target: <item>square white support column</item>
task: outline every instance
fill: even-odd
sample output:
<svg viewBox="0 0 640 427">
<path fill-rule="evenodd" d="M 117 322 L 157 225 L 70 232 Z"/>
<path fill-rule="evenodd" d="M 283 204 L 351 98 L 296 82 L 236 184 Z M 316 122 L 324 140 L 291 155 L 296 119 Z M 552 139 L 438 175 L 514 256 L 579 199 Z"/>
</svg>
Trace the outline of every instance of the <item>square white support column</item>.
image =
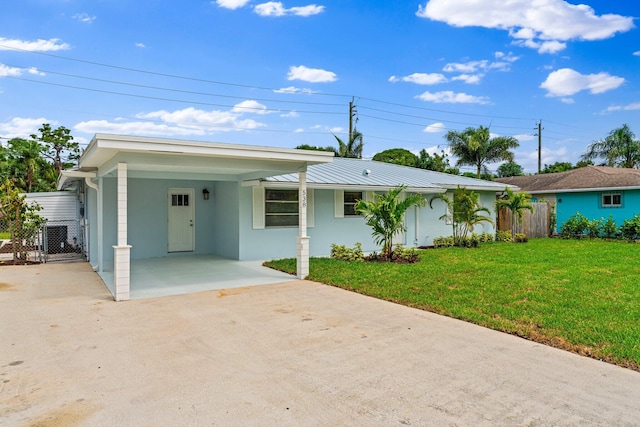
<svg viewBox="0 0 640 427">
<path fill-rule="evenodd" d="M 299 232 L 297 240 L 297 277 L 300 279 L 305 279 L 309 273 L 309 238 L 307 235 L 307 196 L 306 171 L 299 171 Z"/>
<path fill-rule="evenodd" d="M 124 301 L 130 299 L 130 252 L 131 246 L 127 244 L 127 163 L 118 163 L 117 172 L 117 245 L 113 246 L 114 252 L 114 296 L 116 301 Z"/>
</svg>

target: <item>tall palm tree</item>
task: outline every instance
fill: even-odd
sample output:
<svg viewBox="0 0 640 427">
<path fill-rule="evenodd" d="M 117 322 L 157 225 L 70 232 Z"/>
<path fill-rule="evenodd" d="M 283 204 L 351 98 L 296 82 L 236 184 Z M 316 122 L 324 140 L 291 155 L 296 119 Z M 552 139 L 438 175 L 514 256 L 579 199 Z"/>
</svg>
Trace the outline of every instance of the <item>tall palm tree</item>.
<svg viewBox="0 0 640 427">
<path fill-rule="evenodd" d="M 451 153 L 458 158 L 456 166 L 468 165 L 477 167 L 477 178 L 481 177 L 482 168 L 488 163 L 492 163 L 500 161 L 514 161 L 514 154 L 510 150 L 519 147 L 519 142 L 515 137 L 509 136 L 504 136 L 491 138 L 489 128 L 481 126 L 477 128 L 468 128 L 460 132 L 451 130 L 446 133 L 445 138 L 448 142 L 450 146 Z"/>
<path fill-rule="evenodd" d="M 603 139 L 594 142 L 588 146 L 586 153 L 581 156 L 581 160 L 592 160 L 598 158 L 606 159 L 606 166 L 616 166 L 624 168 L 638 168 L 640 165 L 640 140 L 635 139 L 635 135 L 626 123 L 621 127 L 613 130 Z"/>
<path fill-rule="evenodd" d="M 43 148 L 38 141 L 32 140 L 27 140 L 20 138 L 14 138 L 8 142 L 9 146 L 9 166 L 12 171 L 13 176 L 17 181 L 22 190 L 26 192 L 31 192 L 37 185 L 43 160 L 41 156 Z"/>
<path fill-rule="evenodd" d="M 349 137 L 349 140 L 346 144 L 342 139 L 335 135 L 334 136 L 338 143 L 338 147 L 333 150 L 337 157 L 354 158 L 362 158 L 363 148 L 363 134 L 356 129 L 354 129 Z"/>
<path fill-rule="evenodd" d="M 382 246 L 382 252 L 390 261 L 393 250 L 393 236 L 407 230 L 404 224 L 404 219 L 405 213 L 410 207 L 415 205 L 422 206 L 426 203 L 424 198 L 419 194 L 408 194 L 404 199 L 400 200 L 400 195 L 407 187 L 402 185 L 388 191 L 387 194 L 381 195 L 376 194 L 375 199 L 371 201 L 359 200 L 356 204 L 355 208 L 358 213 L 364 215 L 366 222 L 372 229 L 372 235 L 376 243 Z"/>
<path fill-rule="evenodd" d="M 511 220 L 511 226 L 512 242 L 515 242 L 516 222 L 521 225 L 524 215 L 524 211 L 527 210 L 534 212 L 534 208 L 531 204 L 531 195 L 525 192 L 515 193 L 508 187 L 505 188 L 505 193 L 496 200 L 495 205 L 497 210 L 505 207 L 510 209 L 512 217 Z"/>
</svg>

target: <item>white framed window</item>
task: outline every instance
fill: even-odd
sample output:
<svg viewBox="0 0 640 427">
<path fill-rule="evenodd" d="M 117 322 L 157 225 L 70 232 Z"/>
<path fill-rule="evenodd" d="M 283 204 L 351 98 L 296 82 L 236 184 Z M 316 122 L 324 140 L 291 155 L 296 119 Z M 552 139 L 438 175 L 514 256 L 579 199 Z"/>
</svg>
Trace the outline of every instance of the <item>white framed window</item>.
<svg viewBox="0 0 640 427">
<path fill-rule="evenodd" d="M 274 189 L 259 187 L 252 188 L 253 225 L 253 229 L 260 229 L 278 227 L 297 227 L 299 224 L 299 216 L 298 189 Z M 310 228 L 314 226 L 314 190 L 307 188 L 307 227 Z"/>
<path fill-rule="evenodd" d="M 343 208 L 344 216 L 356 216 L 360 215 L 356 212 L 355 207 L 358 201 L 363 199 L 363 191 L 343 191 Z"/>
<path fill-rule="evenodd" d="M 299 219 L 298 208 L 298 191 L 286 189 L 265 189 L 265 227 L 298 226 Z"/>
<path fill-rule="evenodd" d="M 364 200 L 369 201 L 373 199 L 373 193 L 365 191 L 338 190 L 334 190 L 334 218 L 355 217 L 361 216 L 355 212 L 355 206 L 358 200 Z"/>
<path fill-rule="evenodd" d="M 614 207 L 622 207 L 622 194 L 619 192 L 611 192 L 609 193 L 603 193 L 601 199 L 601 205 L 603 208 Z"/>
</svg>

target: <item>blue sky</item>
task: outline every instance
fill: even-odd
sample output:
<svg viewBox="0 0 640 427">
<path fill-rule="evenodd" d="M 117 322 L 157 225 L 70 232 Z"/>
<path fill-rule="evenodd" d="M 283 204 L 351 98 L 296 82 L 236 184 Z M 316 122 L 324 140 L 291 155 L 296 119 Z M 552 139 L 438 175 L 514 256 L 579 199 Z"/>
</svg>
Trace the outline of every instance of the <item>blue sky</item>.
<svg viewBox="0 0 640 427">
<path fill-rule="evenodd" d="M 446 150 L 445 131 L 488 125 L 494 135 L 513 135 L 521 142 L 515 157 L 528 173 L 537 171 L 537 121 L 542 120 L 542 163 L 577 162 L 588 145 L 626 122 L 640 136 L 640 35 L 637 29 L 640 3 L 633 1 L 586 0 L 586 5 L 559 0 L 433 0 L 425 1 L 331 0 L 314 3 L 297 0 L 270 2 L 243 0 L 128 1 L 124 0 L 23 0 L 6 2 L 0 15 L 0 138 L 27 137 L 43 123 L 67 127 L 81 144 L 86 144 L 95 133 L 114 133 L 284 147 L 301 145 L 336 145 L 332 133 L 346 140 L 349 102 L 353 99 L 357 112 L 357 129 L 364 134 L 366 158 L 388 148 L 403 147 L 416 153 L 423 148 L 432 153 Z"/>
</svg>

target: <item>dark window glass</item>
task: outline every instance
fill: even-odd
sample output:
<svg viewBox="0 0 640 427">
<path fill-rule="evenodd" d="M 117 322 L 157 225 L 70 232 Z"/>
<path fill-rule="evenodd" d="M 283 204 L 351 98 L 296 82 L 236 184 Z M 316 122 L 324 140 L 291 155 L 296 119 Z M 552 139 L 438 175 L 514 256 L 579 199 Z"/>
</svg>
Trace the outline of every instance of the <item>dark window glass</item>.
<svg viewBox="0 0 640 427">
<path fill-rule="evenodd" d="M 358 201 L 363 199 L 363 193 L 359 192 L 345 191 L 344 194 L 344 216 L 354 216 L 358 215 L 355 210 L 355 206 Z"/>
<path fill-rule="evenodd" d="M 265 226 L 270 227 L 298 226 L 298 190 L 285 190 L 265 189 Z"/>
</svg>

